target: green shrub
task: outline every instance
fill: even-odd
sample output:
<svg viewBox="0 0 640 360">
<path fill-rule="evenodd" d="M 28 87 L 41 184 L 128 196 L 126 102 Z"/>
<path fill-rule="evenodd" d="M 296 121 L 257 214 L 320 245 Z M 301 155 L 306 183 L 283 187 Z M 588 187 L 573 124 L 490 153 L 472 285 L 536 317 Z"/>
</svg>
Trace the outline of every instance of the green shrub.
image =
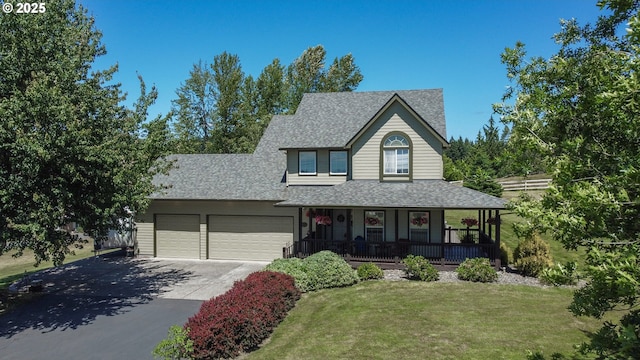
<svg viewBox="0 0 640 360">
<path fill-rule="evenodd" d="M 325 288 L 348 286 L 358 282 L 359 280 L 358 275 L 344 259 L 335 253 L 328 251 L 323 251 L 312 255 L 302 260 L 297 258 L 285 259 L 276 259 L 271 264 L 267 265 L 266 270 L 286 273 L 294 278 L 296 286 L 303 292 L 307 292 Z"/>
<path fill-rule="evenodd" d="M 297 286 L 300 291 L 304 292 L 308 291 L 309 277 L 307 274 L 303 260 L 296 258 L 291 258 L 287 259 L 275 259 L 273 262 L 266 266 L 265 270 L 270 271 L 278 272 L 287 274 L 293 277 L 295 280 L 296 288 Z"/>
<path fill-rule="evenodd" d="M 425 281 L 437 281 L 439 278 L 439 272 L 435 268 L 428 260 L 421 256 L 409 255 L 402 261 L 406 266 L 405 272 L 409 278 L 418 279 Z"/>
<path fill-rule="evenodd" d="M 531 237 L 523 240 L 522 239 L 514 251 L 514 263 L 520 273 L 525 276 L 530 276 L 537 277 L 540 272 L 544 269 L 552 266 L 552 262 L 549 245 L 537 235 Z"/>
<path fill-rule="evenodd" d="M 309 291 L 327 288 L 340 287 L 352 285 L 359 281 L 356 271 L 340 256 L 330 251 L 321 251 L 308 257 L 303 260 L 306 271 L 309 278 Z"/>
<path fill-rule="evenodd" d="M 153 351 L 154 358 L 169 360 L 191 358 L 194 351 L 194 346 L 193 341 L 188 338 L 188 331 L 184 328 L 177 325 L 173 325 L 169 329 L 167 337 L 157 344 Z"/>
<path fill-rule="evenodd" d="M 513 251 L 506 243 L 502 242 L 500 243 L 499 256 L 501 262 L 501 266 L 508 266 L 511 262 L 513 255 Z"/>
<path fill-rule="evenodd" d="M 577 266 L 576 262 L 567 262 L 564 266 L 561 264 L 557 264 L 553 267 L 543 269 L 539 275 L 539 278 L 543 283 L 555 286 L 570 285 L 577 285 L 578 277 L 576 271 Z"/>
<path fill-rule="evenodd" d="M 476 282 L 496 282 L 498 275 L 494 268 L 490 264 L 489 259 L 485 258 L 474 258 L 472 259 L 467 259 L 461 263 L 457 269 L 456 268 L 457 277 L 461 280 Z"/>
<path fill-rule="evenodd" d="M 376 265 L 372 263 L 366 263 L 360 265 L 357 269 L 357 273 L 360 279 L 363 280 L 376 279 L 380 279 L 384 277 L 384 271 Z"/>
</svg>

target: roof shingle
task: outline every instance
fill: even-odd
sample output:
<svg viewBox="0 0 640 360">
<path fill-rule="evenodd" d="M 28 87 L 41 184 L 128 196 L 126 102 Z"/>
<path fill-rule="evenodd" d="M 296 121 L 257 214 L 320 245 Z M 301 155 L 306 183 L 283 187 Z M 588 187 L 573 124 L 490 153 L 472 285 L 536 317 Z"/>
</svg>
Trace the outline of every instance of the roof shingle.
<svg viewBox="0 0 640 360">
<path fill-rule="evenodd" d="M 357 92 L 327 93 L 319 93 L 305 94 L 294 117 L 295 127 L 289 127 L 287 132 L 283 134 L 284 139 L 280 148 L 298 149 L 309 148 L 342 148 L 364 127 L 385 104 L 396 94 L 401 98 L 429 124 L 442 138 L 446 140 L 446 129 L 442 89 L 391 91 Z"/>
</svg>

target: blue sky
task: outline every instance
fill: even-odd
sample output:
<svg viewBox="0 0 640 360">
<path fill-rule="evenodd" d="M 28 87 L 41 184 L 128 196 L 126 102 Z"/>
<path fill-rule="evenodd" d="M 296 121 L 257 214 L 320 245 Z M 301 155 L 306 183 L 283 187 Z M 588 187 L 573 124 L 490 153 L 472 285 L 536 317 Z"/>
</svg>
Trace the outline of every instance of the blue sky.
<svg viewBox="0 0 640 360">
<path fill-rule="evenodd" d="M 245 73 L 257 77 L 263 68 L 275 58 L 288 65 L 308 47 L 322 44 L 327 51 L 327 62 L 351 52 L 364 77 L 357 91 L 397 90 L 443 88 L 448 137 L 466 137 L 473 139 L 492 114 L 492 104 L 500 101 L 508 81 L 499 57 L 506 47 L 512 47 L 518 40 L 526 43 L 528 55 L 548 57 L 558 49 L 551 37 L 560 30 L 559 19 L 576 18 L 580 23 L 593 22 L 601 12 L 592 0 L 496 0 L 384 1 L 380 0 L 356 1 L 339 0 L 316 1 L 251 1 L 245 0 L 207 1 L 169 1 L 79 0 L 96 20 L 96 27 L 103 32 L 103 41 L 109 53 L 96 61 L 95 67 L 102 69 L 118 62 L 119 71 L 115 79 L 129 95 L 126 103 L 132 103 L 139 95 L 137 73 L 141 74 L 148 85 L 155 84 L 159 92 L 158 102 L 151 108 L 150 117 L 169 112 L 176 90 L 187 78 L 193 64 L 200 60 L 211 64 L 214 56 L 224 51 L 238 55 Z"/>
</svg>

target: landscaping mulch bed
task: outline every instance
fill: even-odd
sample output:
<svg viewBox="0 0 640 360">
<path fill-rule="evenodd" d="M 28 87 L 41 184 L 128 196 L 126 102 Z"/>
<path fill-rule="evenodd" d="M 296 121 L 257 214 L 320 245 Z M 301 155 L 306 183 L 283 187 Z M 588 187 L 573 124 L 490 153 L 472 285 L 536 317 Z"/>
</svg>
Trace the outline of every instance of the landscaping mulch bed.
<svg viewBox="0 0 640 360">
<path fill-rule="evenodd" d="M 544 284 L 537 278 L 523 276 L 517 273 L 505 271 L 498 271 L 498 279 L 495 283 L 501 284 L 524 285 L 542 287 L 550 287 Z M 408 280 L 405 274 L 404 270 L 384 270 L 384 279 L 391 281 L 403 281 Z M 439 279 L 437 282 L 445 283 L 458 282 L 463 282 L 457 278 L 456 272 L 452 271 L 439 271 Z M 580 282 L 579 287 L 585 283 Z"/>
</svg>

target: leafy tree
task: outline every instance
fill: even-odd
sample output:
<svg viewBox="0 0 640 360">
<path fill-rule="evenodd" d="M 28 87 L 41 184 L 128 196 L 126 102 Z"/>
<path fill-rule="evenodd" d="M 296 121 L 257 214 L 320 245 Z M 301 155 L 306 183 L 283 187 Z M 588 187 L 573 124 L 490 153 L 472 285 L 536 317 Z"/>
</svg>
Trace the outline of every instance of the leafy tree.
<svg viewBox="0 0 640 360">
<path fill-rule="evenodd" d="M 256 80 L 256 88 L 257 114 L 262 118 L 274 115 L 282 114 L 285 110 L 285 67 L 281 65 L 279 59 L 275 58 L 270 65 L 266 66 Z"/>
<path fill-rule="evenodd" d="M 363 77 L 359 70 L 359 67 L 355 64 L 353 56 L 350 53 L 340 58 L 335 58 L 333 62 L 330 66 L 324 78 L 324 82 L 320 90 L 323 92 L 343 92 L 355 90 L 359 84 L 363 79 Z"/>
<path fill-rule="evenodd" d="M 214 114 L 215 132 L 214 147 L 216 153 L 226 153 L 241 152 L 244 150 L 237 147 L 236 137 L 240 136 L 242 126 L 241 117 L 239 113 L 241 104 L 241 93 L 244 80 L 244 73 L 241 66 L 239 57 L 237 55 L 224 52 L 215 56 L 212 66 L 213 82 L 213 96 L 215 113 Z"/>
<path fill-rule="evenodd" d="M 214 114 L 215 110 L 214 83 L 213 75 L 208 65 L 201 62 L 194 64 L 188 79 L 180 87 L 176 92 L 178 97 L 173 102 L 173 110 L 176 117 L 174 125 L 175 131 L 177 138 L 177 152 L 182 153 L 206 153 L 214 151 L 211 139 L 214 127 Z"/>
<path fill-rule="evenodd" d="M 0 18 L 0 168 L 0 253 L 14 251 L 20 256 L 27 247 L 34 251 L 36 263 L 50 259 L 60 265 L 77 239 L 63 227 L 67 222 L 77 222 L 95 236 L 104 235 L 117 217 L 125 215 L 125 205 L 138 212 L 146 209 L 149 194 L 154 188 L 150 180 L 157 168 L 149 170 L 154 160 L 144 150 L 144 142 L 140 137 L 148 106 L 155 98 L 155 88 L 149 94 L 141 81 L 141 96 L 133 109 L 129 110 L 118 104 L 124 99 L 117 85 L 107 85 L 117 68 L 91 70 L 94 59 L 105 53 L 100 34 L 86 10 L 71 0 L 48 1 L 46 13 L 25 15 L 4 13 Z"/>
<path fill-rule="evenodd" d="M 562 30 L 554 36 L 561 49 L 549 59 L 537 58 L 525 59 L 525 46 L 519 43 L 503 52 L 502 59 L 507 68 L 507 75 L 515 84 L 505 93 L 505 99 L 514 99 L 511 104 L 499 104 L 496 109 L 512 127 L 511 141 L 527 151 L 536 151 L 543 159 L 548 173 L 553 174 L 553 183 L 540 201 L 525 197 L 511 205 L 516 213 L 528 219 L 516 229 L 519 234 L 528 235 L 541 231 L 553 230 L 554 237 L 570 250 L 583 246 L 589 247 L 586 261 L 589 283 L 575 294 L 570 310 L 576 315 L 585 315 L 600 318 L 608 311 L 625 310 L 619 324 L 607 323 L 582 350 L 595 353 L 602 359 L 624 359 L 636 357 L 640 350 L 640 202 L 640 91 L 640 79 L 637 75 L 640 68 L 640 22 L 638 1 L 608 0 L 597 3 L 608 10 L 592 25 L 579 26 L 576 20 L 562 21 Z M 627 22 L 627 35 L 618 35 L 618 29 Z"/>
<path fill-rule="evenodd" d="M 277 58 L 266 66 L 256 80 L 250 75 L 245 76 L 238 56 L 224 52 L 214 57 L 214 62 L 210 67 L 200 62 L 194 65 L 189 77 L 177 91 L 178 98 L 173 102 L 175 139 L 177 143 L 175 147 L 181 153 L 245 153 L 253 151 L 273 115 L 285 113 L 294 113 L 304 93 L 330 91 L 353 91 L 363 78 L 351 54 L 335 59 L 329 68 L 325 70 L 325 61 L 326 51 L 319 45 L 305 50 L 293 63 L 285 68 Z"/>
<path fill-rule="evenodd" d="M 286 73 L 287 91 L 286 103 L 289 115 L 295 113 L 298 105 L 301 100 L 304 93 L 317 92 L 321 89 L 324 82 L 324 71 L 326 51 L 322 45 L 308 48 L 288 66 Z"/>
<path fill-rule="evenodd" d="M 296 59 L 288 67 L 286 72 L 287 90 L 286 94 L 287 113 L 291 114 L 295 113 L 304 93 L 346 91 L 351 91 L 355 90 L 363 78 L 358 66 L 354 64 L 354 59 L 352 55 L 348 54 L 340 58 L 336 58 L 328 70 L 325 70 L 325 65 L 326 51 L 322 45 L 318 45 L 307 49 Z"/>
</svg>

